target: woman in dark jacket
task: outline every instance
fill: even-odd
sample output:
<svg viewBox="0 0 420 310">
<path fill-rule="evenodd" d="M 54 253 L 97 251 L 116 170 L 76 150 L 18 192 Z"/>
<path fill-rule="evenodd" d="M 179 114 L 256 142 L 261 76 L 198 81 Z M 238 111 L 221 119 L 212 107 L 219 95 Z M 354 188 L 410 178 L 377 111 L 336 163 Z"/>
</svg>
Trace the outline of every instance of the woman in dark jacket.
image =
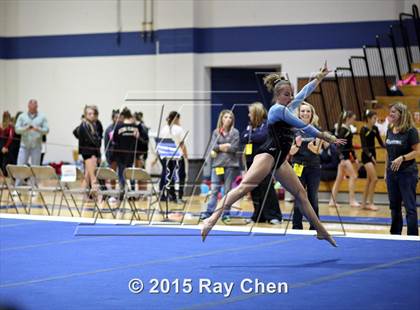
<svg viewBox="0 0 420 310">
<path fill-rule="evenodd" d="M 320 161 L 320 151 L 323 146 L 327 146 L 326 142 L 300 131 L 295 132 L 295 141 L 291 148 L 290 153 L 293 157 L 292 162 L 294 170 L 300 181 L 306 190 L 309 201 L 317 216 L 319 217 L 318 194 L 321 176 Z M 297 115 L 305 124 L 309 124 L 317 128 L 319 119 L 313 106 L 307 102 L 303 101 L 297 109 Z M 302 221 L 303 215 L 300 211 L 301 209 L 296 200 L 293 215 L 293 229 L 303 229 L 303 225 Z M 314 227 L 311 223 L 310 229 L 314 229 Z"/>
<path fill-rule="evenodd" d="M 11 116 L 9 112 L 5 111 L 3 114 L 2 122 L 0 125 L 0 168 L 3 172 L 4 175 L 7 175 L 6 167 L 10 162 L 10 149 L 13 142 L 14 136 L 15 135 L 14 128 Z"/>
<path fill-rule="evenodd" d="M 124 108 L 121 113 L 122 118 L 122 122 L 118 123 L 115 128 L 113 136 L 114 148 L 114 157 L 117 163 L 119 180 L 121 188 L 123 188 L 125 183 L 124 172 L 125 168 L 133 167 L 136 159 L 136 154 L 135 154 L 138 141 L 136 141 L 139 137 L 139 132 L 138 127 L 133 116 L 128 108 Z"/>
<path fill-rule="evenodd" d="M 104 140 L 105 152 L 106 160 L 109 166 L 115 171 L 117 170 L 117 165 L 114 154 L 114 147 L 113 136 L 115 128 L 117 124 L 120 120 L 121 119 L 119 110 L 112 110 L 112 117 L 111 115 L 112 123 L 105 129 Z"/>
<path fill-rule="evenodd" d="M 97 181 L 95 173 L 100 157 L 101 137 L 95 125 L 96 119 L 95 113 L 97 113 L 96 107 L 92 106 L 85 106 L 84 111 L 84 117 L 81 123 L 73 132 L 74 136 L 78 139 L 79 150 L 79 154 L 81 154 L 84 161 L 85 169 L 85 187 L 94 189 L 97 185 Z"/>
<path fill-rule="evenodd" d="M 273 185 L 274 184 L 270 173 L 256 188 L 251 191 L 251 195 L 254 207 L 254 211 L 251 220 L 254 222 L 268 222 L 273 225 L 281 223 L 282 219 L 282 215 L 276 193 Z M 241 135 L 241 143 L 246 146 L 244 150 L 247 168 L 249 168 L 251 165 L 258 149 L 267 139 L 268 134 L 267 117 L 267 111 L 261 103 L 255 102 L 249 106 L 249 112 L 250 124 L 246 130 Z"/>
<path fill-rule="evenodd" d="M 10 145 L 9 154 L 10 157 L 8 158 L 10 159 L 9 163 L 15 165 L 17 162 L 18 155 L 20 147 L 21 135 L 17 134 L 14 130 L 14 136 L 12 144 Z M 15 116 L 13 119 L 13 127 L 15 127 L 17 119 L 22 113 L 20 110 Z"/>
</svg>

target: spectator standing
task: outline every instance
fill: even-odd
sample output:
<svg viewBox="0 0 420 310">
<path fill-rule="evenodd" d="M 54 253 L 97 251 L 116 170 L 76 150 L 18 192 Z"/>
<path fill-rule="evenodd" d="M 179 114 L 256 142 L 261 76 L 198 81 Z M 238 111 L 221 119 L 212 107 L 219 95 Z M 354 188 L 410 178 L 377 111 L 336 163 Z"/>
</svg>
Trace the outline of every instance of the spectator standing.
<svg viewBox="0 0 420 310">
<path fill-rule="evenodd" d="M 122 117 L 120 115 L 120 111 L 118 110 L 112 110 L 112 114 L 111 117 L 112 123 L 106 128 L 104 136 L 104 143 L 106 160 L 109 166 L 115 171 L 117 170 L 117 163 L 115 159 L 114 152 L 114 145 L 113 136 L 115 128 L 117 124 L 118 123 L 122 121 Z"/>
<path fill-rule="evenodd" d="M 7 111 L 3 112 L 2 122 L 0 128 L 0 168 L 3 172 L 3 174 L 7 175 L 6 167 L 11 161 L 11 147 L 13 142 L 14 136 L 14 128 L 12 119 L 10 113 Z"/>
<path fill-rule="evenodd" d="M 19 111 L 15 116 L 13 119 L 14 134 L 14 138 L 9 150 L 10 162 L 10 164 L 17 164 L 17 160 L 20 147 L 21 137 L 21 135 L 17 133 L 16 132 L 15 127 L 16 129 L 16 124 L 17 120 L 19 117 L 23 112 Z"/>
<path fill-rule="evenodd" d="M 320 165 L 320 158 L 319 154 L 323 145 L 328 145 L 327 142 L 321 140 L 321 139 L 313 137 L 303 131 L 297 131 L 295 135 L 295 141 L 290 150 L 290 154 L 293 156 L 292 161 L 293 167 L 295 172 L 306 191 L 310 203 L 317 216 L 319 217 L 318 194 L 321 174 Z M 311 125 L 319 129 L 318 121 L 319 119 L 313 106 L 307 102 L 303 101 L 299 106 L 297 110 L 297 116 L 307 125 Z M 303 229 L 302 218 L 303 220 L 303 214 L 299 211 L 302 209 L 297 200 L 295 204 L 293 216 L 293 229 Z M 316 229 L 311 223 L 310 228 L 311 230 Z"/>
<path fill-rule="evenodd" d="M 418 170 L 416 162 L 416 157 L 420 155 L 420 144 L 418 131 L 415 126 L 410 112 L 404 104 L 400 103 L 395 103 L 390 109 L 389 118 L 390 126 L 387 132 L 385 144 L 387 150 L 385 179 L 386 179 L 391 212 L 392 222 L 390 230 L 391 234 L 401 234 L 403 225 L 402 212 L 402 201 L 406 210 L 407 228 L 408 235 L 419 235 L 417 220 L 416 191 L 416 187 L 418 180 Z"/>
<path fill-rule="evenodd" d="M 113 136 L 114 148 L 114 157 L 117 163 L 119 180 L 121 188 L 123 188 L 125 183 L 124 170 L 129 167 L 133 167 L 135 162 L 135 154 L 138 143 L 139 132 L 133 116 L 128 108 L 124 108 L 121 113 L 122 118 L 122 122 L 118 123 L 115 128 Z"/>
<path fill-rule="evenodd" d="M 376 170 L 376 154 L 375 139 L 377 140 L 381 147 L 385 147 L 384 143 L 381 138 L 379 130 L 375 125 L 377 121 L 377 113 L 371 110 L 367 110 L 365 115 L 366 117 L 366 124 L 361 128 L 360 132 L 360 136 L 362 148 L 362 162 L 365 168 L 367 175 L 367 181 L 363 195 L 362 202 L 362 208 L 368 210 L 377 211 L 378 209 L 374 204 L 374 199 L 375 187 L 378 180 Z"/>
<path fill-rule="evenodd" d="M 280 208 L 278 198 L 274 186 L 271 174 L 268 174 L 265 178 L 256 188 L 251 191 L 251 195 L 254 207 L 254 211 L 251 220 L 254 222 L 268 222 L 273 225 L 281 223 L 282 219 L 282 214 Z M 249 115 L 250 123 L 247 129 L 241 133 L 241 143 L 246 146 L 244 150 L 247 168 L 251 166 L 258 148 L 267 140 L 268 135 L 267 116 L 267 112 L 261 102 L 255 102 L 249 106 Z"/>
<path fill-rule="evenodd" d="M 357 172 L 359 168 L 359 163 L 356 156 L 353 144 L 353 138 L 352 125 L 356 119 L 356 115 L 351 111 L 345 111 L 341 114 L 336 131 L 336 135 L 338 138 L 346 140 L 346 144 L 339 146 L 339 151 L 340 163 L 338 166 L 338 170 L 336 180 L 333 186 L 331 198 L 329 204 L 330 207 L 341 207 L 336 201 L 340 186 L 345 177 L 349 177 L 348 187 L 349 199 L 349 205 L 352 207 L 360 207 L 360 205 L 355 198 L 355 184 L 358 176 Z M 352 165 L 355 164 L 356 168 Z"/>
<path fill-rule="evenodd" d="M 31 99 L 28 104 L 28 112 L 21 114 L 17 120 L 15 130 L 17 134 L 21 135 L 21 141 L 18 155 L 17 164 L 22 165 L 29 164 L 29 157 L 32 165 L 40 165 L 42 145 L 42 136 L 48 134 L 49 130 L 47 119 L 43 114 L 38 111 L 38 103 L 36 99 Z"/>
<path fill-rule="evenodd" d="M 185 144 L 186 132 L 181 126 L 181 115 L 175 111 L 171 111 L 166 119 L 167 123 L 161 130 L 160 137 L 164 139 L 169 138 L 174 141 L 181 154 L 181 158 L 176 160 L 166 159 L 162 159 L 162 169 L 160 185 L 161 192 L 167 184 L 168 176 L 170 184 L 167 193 L 169 197 L 162 197 L 165 201 L 167 198 L 172 201 L 179 203 L 183 203 L 184 186 L 186 177 L 186 166 L 185 164 L 188 160 L 188 152 Z M 178 166 L 178 175 L 179 183 L 178 198 L 175 189 L 175 173 L 177 164 Z M 167 168 L 169 171 L 169 177 L 167 174 Z"/>
<path fill-rule="evenodd" d="M 239 132 L 235 127 L 235 120 L 234 115 L 231 110 L 222 110 L 219 115 L 217 127 L 213 132 L 211 141 L 212 151 L 211 191 L 210 198 L 206 211 L 202 212 L 200 217 L 202 220 L 211 216 L 215 210 L 218 199 L 218 193 L 221 188 L 222 182 L 224 182 L 224 194 L 226 195 L 231 190 L 233 182 L 240 173 L 239 168 L 239 160 L 237 154 L 240 144 L 240 137 Z M 222 218 L 224 222 L 230 222 L 230 207 L 224 210 Z"/>
<path fill-rule="evenodd" d="M 81 123 L 73 132 L 74 136 L 78 139 L 79 153 L 82 157 L 84 162 L 85 170 L 85 181 L 84 187 L 94 190 L 97 188 L 97 181 L 95 171 L 98 165 L 100 157 L 101 137 L 95 124 L 97 120 L 95 116 L 97 110 L 95 106 L 91 106 L 87 105 L 84 109 L 84 116 L 82 119 Z"/>
</svg>

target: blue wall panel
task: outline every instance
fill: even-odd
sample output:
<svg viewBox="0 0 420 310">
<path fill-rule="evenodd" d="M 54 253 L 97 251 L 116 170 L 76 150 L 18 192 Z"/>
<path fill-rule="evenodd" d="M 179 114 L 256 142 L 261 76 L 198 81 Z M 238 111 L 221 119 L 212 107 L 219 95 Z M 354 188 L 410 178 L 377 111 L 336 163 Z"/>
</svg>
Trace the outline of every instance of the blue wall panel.
<svg viewBox="0 0 420 310">
<path fill-rule="evenodd" d="M 359 48 L 365 44 L 373 44 L 376 34 L 387 33 L 389 26 L 396 21 L 370 21 L 364 22 L 331 23 L 323 24 L 287 25 L 213 28 L 186 28 L 158 30 L 153 35 L 159 42 L 159 53 L 209 53 L 302 50 L 338 49 Z M 0 38 L 0 58 L 7 59 L 66 57 L 111 56 L 122 55 L 148 55 L 156 53 L 156 45 L 151 42 L 144 42 L 140 32 L 123 32 L 118 42 L 118 33 L 103 33 L 68 35 L 59 35 L 20 37 L 6 37 Z"/>
</svg>

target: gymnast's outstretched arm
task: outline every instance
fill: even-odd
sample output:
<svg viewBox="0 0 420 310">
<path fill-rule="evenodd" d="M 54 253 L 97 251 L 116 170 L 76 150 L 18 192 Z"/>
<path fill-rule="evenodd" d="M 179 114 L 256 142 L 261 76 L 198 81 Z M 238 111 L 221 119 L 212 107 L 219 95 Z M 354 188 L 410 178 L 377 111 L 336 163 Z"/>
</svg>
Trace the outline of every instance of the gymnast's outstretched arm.
<svg viewBox="0 0 420 310">
<path fill-rule="evenodd" d="M 301 130 L 312 137 L 319 138 L 326 141 L 330 143 L 344 144 L 345 139 L 338 139 L 334 136 L 326 132 L 321 132 L 312 125 L 310 124 L 306 124 L 293 113 L 291 112 L 289 108 L 278 104 L 270 109 L 269 118 L 269 122 L 272 123 L 279 121 L 283 121 L 296 128 Z"/>
<path fill-rule="evenodd" d="M 327 63 L 325 61 L 324 65 L 316 75 L 314 80 L 313 80 L 305 85 L 288 106 L 289 109 L 293 112 L 305 99 L 311 95 L 311 94 L 316 88 L 323 78 L 327 76 L 330 71 L 329 71 L 327 67 Z"/>
<path fill-rule="evenodd" d="M 283 107 L 284 110 L 282 114 L 283 121 L 284 121 L 289 124 L 296 128 L 301 130 L 307 134 L 313 137 L 319 137 L 320 133 L 320 131 L 310 124 L 306 124 L 287 108 L 283 106 L 280 106 L 281 109 Z"/>
<path fill-rule="evenodd" d="M 306 84 L 294 98 L 288 106 L 288 108 L 292 111 L 294 111 L 305 99 L 306 98 L 310 96 L 311 94 L 316 88 L 319 83 L 318 79 L 315 79 L 310 82 Z"/>
</svg>

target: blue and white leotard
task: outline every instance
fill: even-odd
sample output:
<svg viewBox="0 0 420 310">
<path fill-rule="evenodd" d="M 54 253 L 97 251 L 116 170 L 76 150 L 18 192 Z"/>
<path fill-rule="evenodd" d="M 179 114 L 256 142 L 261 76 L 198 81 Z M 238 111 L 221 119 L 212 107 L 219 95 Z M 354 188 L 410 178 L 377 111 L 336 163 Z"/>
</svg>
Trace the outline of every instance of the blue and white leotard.
<svg viewBox="0 0 420 310">
<path fill-rule="evenodd" d="M 275 161 L 275 168 L 279 168 L 286 158 L 294 139 L 294 133 L 291 128 L 296 128 L 311 136 L 316 137 L 319 135 L 319 131 L 313 126 L 309 124 L 306 124 L 294 114 L 294 110 L 299 106 L 301 102 L 311 94 L 316 88 L 318 84 L 318 80 L 313 80 L 304 87 L 287 107 L 276 103 L 269 109 L 268 116 L 268 137 L 266 142 L 261 146 L 257 152 L 257 154 L 266 153 L 272 155 Z"/>
</svg>

